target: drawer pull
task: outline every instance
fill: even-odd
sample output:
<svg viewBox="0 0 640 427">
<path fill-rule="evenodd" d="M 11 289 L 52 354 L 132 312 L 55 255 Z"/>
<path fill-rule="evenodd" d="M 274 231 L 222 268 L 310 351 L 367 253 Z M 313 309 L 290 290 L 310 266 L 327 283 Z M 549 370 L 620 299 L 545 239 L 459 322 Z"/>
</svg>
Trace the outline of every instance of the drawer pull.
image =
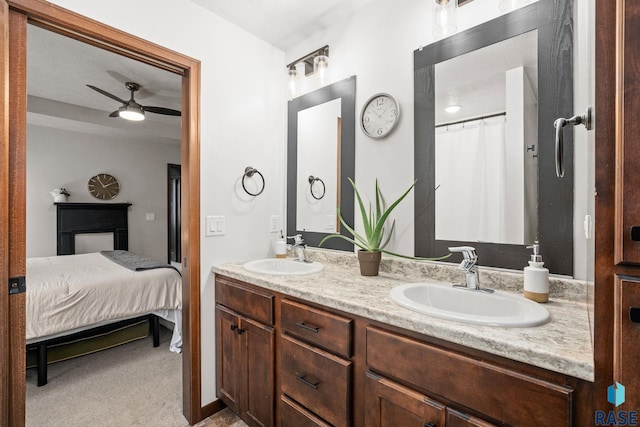
<svg viewBox="0 0 640 427">
<path fill-rule="evenodd" d="M 636 323 L 640 323 L 640 307 L 630 307 L 629 310 L 629 317 L 631 321 L 632 322 Z"/>
<path fill-rule="evenodd" d="M 640 241 L 640 226 L 632 226 L 630 229 L 630 237 L 632 241 Z"/>
<path fill-rule="evenodd" d="M 320 328 L 321 327 L 307 325 L 305 322 L 299 322 L 295 324 L 297 325 L 297 326 L 306 330 L 310 331 L 314 333 L 318 333 Z"/>
<path fill-rule="evenodd" d="M 310 381 L 306 379 L 306 375 L 304 375 L 298 376 L 297 374 L 296 379 L 298 380 L 304 384 L 314 389 L 318 389 L 318 385 L 321 383 L 319 381 L 313 382 Z"/>
<path fill-rule="evenodd" d="M 437 427 L 437 425 L 433 422 L 428 422 L 424 424 L 424 427 Z"/>
</svg>

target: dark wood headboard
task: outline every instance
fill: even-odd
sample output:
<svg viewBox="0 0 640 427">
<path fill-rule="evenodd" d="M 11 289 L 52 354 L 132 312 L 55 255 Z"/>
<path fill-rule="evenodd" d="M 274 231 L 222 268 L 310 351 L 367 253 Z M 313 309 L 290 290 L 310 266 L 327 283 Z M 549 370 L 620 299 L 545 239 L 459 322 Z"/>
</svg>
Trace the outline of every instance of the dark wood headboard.
<svg viewBox="0 0 640 427">
<path fill-rule="evenodd" d="M 55 203 L 57 210 L 57 255 L 66 255 L 75 254 L 75 234 L 98 233 L 113 233 L 114 243 L 114 249 L 128 250 L 128 208 L 132 203 Z"/>
</svg>

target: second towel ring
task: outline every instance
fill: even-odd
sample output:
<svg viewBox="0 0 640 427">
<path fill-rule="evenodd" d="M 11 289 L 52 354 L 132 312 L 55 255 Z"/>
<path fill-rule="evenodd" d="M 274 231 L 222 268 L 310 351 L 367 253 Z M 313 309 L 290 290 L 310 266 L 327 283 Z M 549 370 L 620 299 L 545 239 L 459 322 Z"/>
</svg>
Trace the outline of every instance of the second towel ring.
<svg viewBox="0 0 640 427">
<path fill-rule="evenodd" d="M 250 195 L 253 196 L 257 196 L 261 194 L 264 190 L 265 186 L 265 181 L 263 175 L 256 169 L 250 166 L 249 166 L 245 168 L 244 174 L 242 178 L 242 186 L 245 192 Z M 245 185 L 245 178 L 247 177 L 251 178 L 254 174 L 258 174 L 262 180 L 262 184 L 261 188 L 257 193 L 253 193 L 248 190 L 247 189 Z"/>
<path fill-rule="evenodd" d="M 326 188 L 324 183 L 323 180 L 317 177 L 310 175 L 308 179 L 308 180 L 310 187 L 310 192 L 313 198 L 317 200 L 321 200 L 325 195 L 326 191 Z M 316 182 L 320 182 L 322 185 L 322 193 L 319 197 L 315 195 L 313 190 L 315 181 Z"/>
</svg>

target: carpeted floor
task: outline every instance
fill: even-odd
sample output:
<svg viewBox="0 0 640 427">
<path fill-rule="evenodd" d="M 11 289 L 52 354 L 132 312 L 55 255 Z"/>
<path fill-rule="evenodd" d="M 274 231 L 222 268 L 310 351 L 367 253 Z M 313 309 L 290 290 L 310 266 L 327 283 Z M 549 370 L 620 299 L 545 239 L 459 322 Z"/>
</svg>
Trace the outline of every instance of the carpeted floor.
<svg viewBox="0 0 640 427">
<path fill-rule="evenodd" d="M 41 387 L 36 386 L 37 373 L 35 369 L 28 369 L 26 383 L 26 423 L 27 427 L 82 426 L 152 426 L 156 427 L 189 426 L 182 414 L 181 355 L 169 351 L 170 332 L 163 329 L 160 348 L 153 348 L 151 337 L 89 355 L 49 365 L 48 370 L 48 385 Z M 242 427 L 247 425 L 226 409 L 197 425 L 204 427 L 225 426 Z"/>
</svg>

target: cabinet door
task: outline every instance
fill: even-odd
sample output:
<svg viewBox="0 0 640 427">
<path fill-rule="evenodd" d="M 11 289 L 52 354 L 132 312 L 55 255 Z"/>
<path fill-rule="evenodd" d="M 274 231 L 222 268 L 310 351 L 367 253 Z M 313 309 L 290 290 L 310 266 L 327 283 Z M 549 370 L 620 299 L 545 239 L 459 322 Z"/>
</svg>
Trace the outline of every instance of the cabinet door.
<svg viewBox="0 0 640 427">
<path fill-rule="evenodd" d="M 366 390 L 365 425 L 369 427 L 396 427 L 400 426 L 407 427 L 445 427 L 445 406 L 430 399 L 424 395 L 367 371 Z"/>
<path fill-rule="evenodd" d="M 493 424 L 488 422 L 472 416 L 447 408 L 447 416 L 446 427 L 497 427 Z"/>
<path fill-rule="evenodd" d="M 632 411 L 638 409 L 638 396 L 640 396 L 640 324 L 631 320 L 632 316 L 636 321 L 636 311 L 631 309 L 640 308 L 640 278 L 621 277 L 617 276 L 615 281 L 616 297 L 614 327 L 615 331 L 614 340 L 614 379 L 625 387 L 626 402 L 616 408 L 620 410 Z"/>
<path fill-rule="evenodd" d="M 217 364 L 216 368 L 217 372 L 217 396 L 234 412 L 239 414 L 240 408 L 241 390 L 240 386 L 241 382 L 240 368 L 241 352 L 241 341 L 238 336 L 237 332 L 240 322 L 239 316 L 225 308 L 218 305 L 216 308 L 216 326 Z"/>
<path fill-rule="evenodd" d="M 274 329 L 246 318 L 242 318 L 238 331 L 241 338 L 243 355 L 242 359 L 243 367 L 242 367 L 244 394 L 241 417 L 251 426 L 273 426 L 274 400 Z"/>
</svg>

